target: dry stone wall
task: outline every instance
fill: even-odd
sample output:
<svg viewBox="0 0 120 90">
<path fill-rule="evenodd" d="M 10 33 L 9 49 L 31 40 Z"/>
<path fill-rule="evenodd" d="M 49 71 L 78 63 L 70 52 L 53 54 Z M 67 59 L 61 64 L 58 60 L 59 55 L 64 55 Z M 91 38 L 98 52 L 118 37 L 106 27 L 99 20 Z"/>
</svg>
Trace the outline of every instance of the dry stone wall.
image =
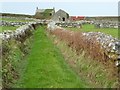
<svg viewBox="0 0 120 90">
<path fill-rule="evenodd" d="M 118 48 L 117 48 L 119 44 L 120 41 L 116 38 L 114 38 L 110 35 L 107 35 L 101 32 L 86 32 L 88 33 L 83 33 L 83 35 L 87 38 L 85 39 L 91 40 L 91 38 L 95 38 L 95 39 L 99 44 L 100 42 L 101 48 L 102 48 L 106 50 L 106 54 L 107 54 L 109 58 L 113 58 L 116 59 L 116 57 L 119 53 Z"/>
<path fill-rule="evenodd" d="M 0 20 L 0 26 L 21 26 L 27 24 L 29 24 L 31 22 L 45 22 L 45 20 L 41 20 L 32 18 L 29 18 L 25 17 L 27 18 L 23 17 L 11 17 L 5 16 L 1 16 L 0 18 L 3 20 Z M 14 22 L 14 20 L 15 20 L 15 21 Z"/>
<path fill-rule="evenodd" d="M 5 32 L 0 33 L 0 53 L 2 56 L 2 83 L 3 88 L 6 87 L 4 88 L 9 88 L 11 84 L 12 82 L 13 84 L 13 81 L 19 77 L 18 71 L 16 69 L 16 65 L 19 65 L 16 63 L 20 63 L 23 57 L 24 58 L 29 52 L 32 36 L 35 30 L 40 23 L 36 22 L 31 22 L 31 23 L 23 25 L 24 26 L 21 26 L 14 31 L 10 30 L 6 30 Z"/>
<path fill-rule="evenodd" d="M 33 27 L 38 23 L 34 22 L 31 22 L 31 23 L 21 26 L 14 31 L 10 30 L 7 30 L 1 33 L 0 34 L 0 39 L 5 40 L 13 38 L 18 37 L 21 35 L 24 35 L 28 33 L 26 32 L 29 32 L 33 30 L 34 28 Z"/>
<path fill-rule="evenodd" d="M 108 58 L 114 60 L 116 65 L 116 66 L 120 65 L 120 60 L 119 62 L 120 57 L 119 59 L 120 55 L 120 40 L 116 39 L 118 38 L 114 38 L 110 35 L 107 35 L 103 33 L 99 32 L 89 32 L 85 33 L 82 33 L 82 34 L 86 39 L 86 40 L 89 44 L 89 41 L 93 40 L 94 37 L 95 42 L 100 44 L 100 48 L 104 50 L 104 52 L 107 56 Z M 54 24 L 56 23 L 52 22 L 48 24 L 48 30 L 53 31 L 58 29 L 62 29 L 64 32 L 64 29 Z M 93 47 L 95 46 L 93 45 L 92 45 Z"/>
<path fill-rule="evenodd" d="M 19 22 L 7 21 L 0 21 L 0 26 L 20 26 L 30 23 L 28 22 Z"/>
<path fill-rule="evenodd" d="M 118 28 L 118 21 L 111 21 L 99 20 L 93 20 L 93 21 L 92 25 L 93 23 L 95 27 L 98 28 Z"/>
<path fill-rule="evenodd" d="M 116 21 L 110 21 L 112 22 L 104 21 L 98 21 L 92 20 L 94 21 L 80 20 L 82 21 L 68 22 L 60 22 L 55 24 L 61 27 L 76 27 L 81 28 L 83 24 L 92 24 L 96 27 L 94 28 L 118 28 L 118 22 Z"/>
</svg>

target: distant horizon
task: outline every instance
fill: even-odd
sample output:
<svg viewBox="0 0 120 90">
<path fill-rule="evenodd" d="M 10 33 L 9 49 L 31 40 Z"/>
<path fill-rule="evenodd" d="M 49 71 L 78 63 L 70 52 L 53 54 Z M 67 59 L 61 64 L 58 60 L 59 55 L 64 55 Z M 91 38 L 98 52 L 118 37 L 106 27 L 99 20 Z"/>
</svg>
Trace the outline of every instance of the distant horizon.
<svg viewBox="0 0 120 90">
<path fill-rule="evenodd" d="M 36 7 L 38 7 L 40 9 L 47 9 L 55 7 L 55 11 L 58 11 L 60 9 L 64 10 L 66 12 L 71 16 L 85 16 L 89 17 L 90 15 L 90 17 L 99 16 L 118 16 L 118 3 L 116 2 L 87 2 L 89 3 L 85 2 L 2 2 L 1 5 L 2 5 L 1 9 L 2 9 L 0 13 L 6 13 L 21 14 L 30 15 L 34 15 L 36 11 Z"/>
<path fill-rule="evenodd" d="M 18 14 L 18 15 L 31 15 L 31 16 L 34 16 L 32 14 L 24 14 L 24 13 L 2 13 L 2 12 L 0 12 L 1 14 Z M 106 15 L 106 16 L 84 16 L 84 17 L 118 17 L 118 15 L 116 16 L 114 15 L 114 16 L 111 15 L 111 16 L 109 15 L 109 16 Z M 69 15 L 69 16 L 73 16 L 73 15 Z M 82 15 L 78 15 L 78 16 L 82 16 Z M 75 16 L 75 15 L 74 16 Z M 77 17 L 77 16 L 76 17 Z"/>
</svg>

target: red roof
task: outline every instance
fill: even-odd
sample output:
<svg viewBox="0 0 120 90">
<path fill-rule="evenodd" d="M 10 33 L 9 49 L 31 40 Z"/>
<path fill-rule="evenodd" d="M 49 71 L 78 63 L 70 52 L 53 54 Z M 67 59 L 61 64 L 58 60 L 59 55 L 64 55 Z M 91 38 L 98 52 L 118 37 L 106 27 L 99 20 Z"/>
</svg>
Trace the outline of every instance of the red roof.
<svg viewBox="0 0 120 90">
<path fill-rule="evenodd" d="M 71 16 L 70 19 L 72 20 L 76 20 L 76 16 Z"/>
<path fill-rule="evenodd" d="M 86 18 L 83 16 L 71 16 L 70 19 L 73 20 L 84 20 Z"/>
</svg>

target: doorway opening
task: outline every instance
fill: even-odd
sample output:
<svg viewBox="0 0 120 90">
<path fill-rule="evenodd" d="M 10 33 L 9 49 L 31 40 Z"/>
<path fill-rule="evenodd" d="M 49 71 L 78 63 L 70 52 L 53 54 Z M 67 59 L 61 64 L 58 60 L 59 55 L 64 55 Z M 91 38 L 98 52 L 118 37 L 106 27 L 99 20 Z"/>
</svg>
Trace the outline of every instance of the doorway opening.
<svg viewBox="0 0 120 90">
<path fill-rule="evenodd" d="M 65 21 L 65 18 L 63 16 L 62 21 Z"/>
</svg>

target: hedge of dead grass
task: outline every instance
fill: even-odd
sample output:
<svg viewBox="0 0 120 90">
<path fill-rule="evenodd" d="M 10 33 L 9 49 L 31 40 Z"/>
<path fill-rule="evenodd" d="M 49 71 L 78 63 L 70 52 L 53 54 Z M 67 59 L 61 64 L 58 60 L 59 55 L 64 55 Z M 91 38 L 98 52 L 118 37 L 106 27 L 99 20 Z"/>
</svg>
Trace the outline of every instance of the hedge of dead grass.
<svg viewBox="0 0 120 90">
<path fill-rule="evenodd" d="M 78 31 L 76 32 L 67 30 L 61 29 L 58 28 L 58 29 L 50 31 L 51 34 L 55 35 L 60 39 L 66 41 L 67 45 L 73 49 L 76 50 L 76 53 L 79 54 L 83 51 L 85 51 L 85 56 L 90 56 L 92 59 L 97 60 L 101 62 L 106 65 L 107 65 L 107 62 L 112 62 L 113 66 L 114 66 L 115 63 L 113 62 L 118 59 L 116 58 L 109 58 L 108 54 L 105 49 L 101 48 L 100 42 L 99 44 L 94 37 L 93 37 L 89 39 L 88 38 L 88 37 L 83 36 L 83 35 L 82 33 Z"/>
</svg>

